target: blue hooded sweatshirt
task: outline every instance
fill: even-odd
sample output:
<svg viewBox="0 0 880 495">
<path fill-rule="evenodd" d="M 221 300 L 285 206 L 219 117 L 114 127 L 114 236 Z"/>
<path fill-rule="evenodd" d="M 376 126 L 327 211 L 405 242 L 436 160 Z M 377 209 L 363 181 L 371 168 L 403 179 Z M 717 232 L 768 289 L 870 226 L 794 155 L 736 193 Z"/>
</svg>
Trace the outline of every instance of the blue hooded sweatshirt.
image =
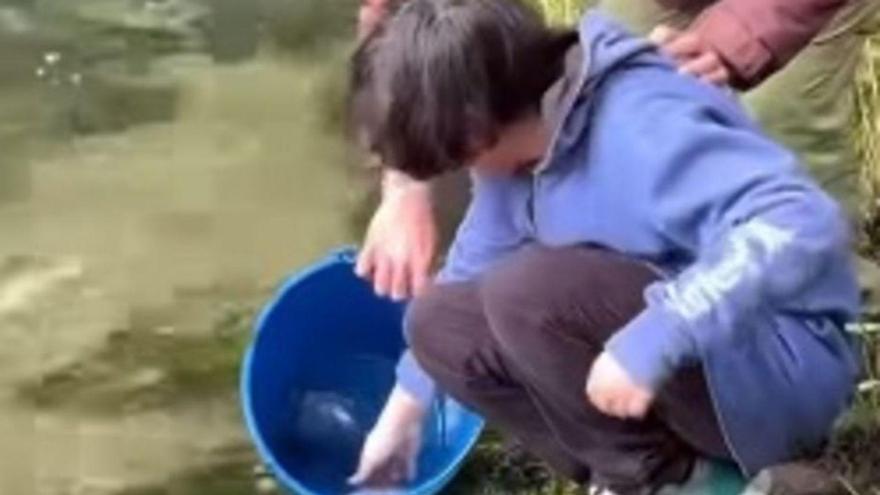
<svg viewBox="0 0 880 495">
<path fill-rule="evenodd" d="M 545 161 L 534 174 L 505 177 L 473 174 L 472 200 L 437 282 L 473 280 L 508 254 L 531 242 L 549 246 L 599 245 L 651 264 L 663 277 L 645 290 L 646 308 L 608 341 L 606 348 L 638 383 L 657 390 L 679 367 L 702 363 L 725 439 L 746 476 L 819 447 L 850 402 L 858 372 L 856 349 L 843 327 L 858 314 L 858 292 L 851 266 L 848 224 L 839 208 L 802 170 L 795 156 L 762 133 L 728 92 L 683 75 L 647 41 L 633 36 L 599 13 L 590 12 L 580 22 L 579 69 L 565 99 Z M 398 367 L 399 384 L 426 401 L 433 392 L 432 381 L 407 352 Z"/>
</svg>

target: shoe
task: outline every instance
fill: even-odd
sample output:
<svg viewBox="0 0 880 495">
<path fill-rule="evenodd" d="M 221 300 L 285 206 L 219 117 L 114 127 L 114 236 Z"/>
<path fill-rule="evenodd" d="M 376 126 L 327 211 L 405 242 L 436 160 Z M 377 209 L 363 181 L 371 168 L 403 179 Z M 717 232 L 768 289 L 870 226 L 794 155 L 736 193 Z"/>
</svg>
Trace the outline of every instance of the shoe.
<svg viewBox="0 0 880 495">
<path fill-rule="evenodd" d="M 857 275 L 862 302 L 863 313 L 870 316 L 880 314 L 880 266 L 874 261 L 862 256 L 856 256 L 856 263 Z"/>
<path fill-rule="evenodd" d="M 698 460 L 695 464 L 690 476 L 681 484 L 664 486 L 657 491 L 655 495 L 768 495 L 760 492 L 744 493 L 747 483 L 736 467 L 729 463 L 706 460 Z M 607 488 L 596 486 L 590 486 L 587 491 L 587 495 L 617 495 L 614 491 Z"/>
<path fill-rule="evenodd" d="M 587 490 L 586 495 L 618 495 L 611 490 L 607 488 L 593 485 L 590 485 Z"/>
<path fill-rule="evenodd" d="M 834 476 L 820 468 L 805 462 L 794 462 L 787 464 L 771 467 L 760 472 L 748 485 L 741 495 L 843 495 L 850 493 Z"/>
<path fill-rule="evenodd" d="M 656 495 L 741 495 L 747 484 L 745 479 L 734 465 L 718 461 L 698 460 L 695 464 L 690 476 L 684 483 L 676 485 L 668 485 L 660 489 Z"/>
<path fill-rule="evenodd" d="M 680 485 L 671 485 L 661 488 L 655 495 L 847 495 L 847 491 L 835 478 L 817 467 L 804 463 L 793 463 L 767 468 L 750 481 L 745 480 L 736 467 L 731 464 L 705 460 L 701 460 L 696 463 L 690 478 Z M 606 488 L 592 486 L 587 491 L 587 495 L 617 495 L 613 491 Z"/>
</svg>

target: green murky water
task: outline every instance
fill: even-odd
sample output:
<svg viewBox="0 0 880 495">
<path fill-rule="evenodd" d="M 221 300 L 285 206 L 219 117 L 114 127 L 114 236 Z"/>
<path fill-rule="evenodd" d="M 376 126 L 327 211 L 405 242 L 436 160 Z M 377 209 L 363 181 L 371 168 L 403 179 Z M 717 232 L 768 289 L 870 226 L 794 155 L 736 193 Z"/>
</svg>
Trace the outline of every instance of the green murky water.
<svg viewBox="0 0 880 495">
<path fill-rule="evenodd" d="M 364 182 L 351 171 L 354 160 L 341 137 L 340 112 L 344 65 L 355 12 L 352 0 L 0 0 L 0 340 L 0 493 L 13 495 L 100 494 L 252 494 L 260 483 L 253 456 L 241 426 L 235 394 L 236 369 L 254 311 L 283 275 L 313 260 L 329 248 L 356 238 L 353 220 L 363 211 Z"/>
</svg>

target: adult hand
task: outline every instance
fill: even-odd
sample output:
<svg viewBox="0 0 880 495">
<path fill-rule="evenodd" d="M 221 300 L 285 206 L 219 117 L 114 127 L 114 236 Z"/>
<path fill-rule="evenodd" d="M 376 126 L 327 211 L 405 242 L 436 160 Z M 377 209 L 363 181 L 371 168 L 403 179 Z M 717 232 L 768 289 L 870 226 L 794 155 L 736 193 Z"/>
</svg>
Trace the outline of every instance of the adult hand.
<svg viewBox="0 0 880 495">
<path fill-rule="evenodd" d="M 383 186 L 383 198 L 369 225 L 363 247 L 356 266 L 358 276 L 372 280 L 376 293 L 381 296 L 389 296 L 396 300 L 403 300 L 418 294 L 427 284 L 431 267 L 437 248 L 437 229 L 433 213 L 432 193 L 429 185 L 411 180 L 397 172 L 387 171 Z"/>
<path fill-rule="evenodd" d="M 680 72 L 694 76 L 715 85 L 725 86 L 730 83 L 731 73 L 719 53 L 696 32 L 678 30 L 666 25 L 658 25 L 649 36 L 650 40 L 659 46 L 662 51 L 674 59 L 679 65 Z"/>
<path fill-rule="evenodd" d="M 595 361 L 589 375 L 586 386 L 586 394 L 589 401 L 598 409 L 607 415 L 623 419 L 637 419 L 645 417 L 654 399 L 654 392 L 635 384 L 628 374 L 612 355 L 604 351 Z"/>
<path fill-rule="evenodd" d="M 351 485 L 375 488 L 390 488 L 415 479 L 417 460 L 422 441 L 422 424 L 427 410 L 415 399 L 399 387 L 395 387 L 375 427 L 369 434 L 362 450 L 357 471 L 347 480 Z"/>
<path fill-rule="evenodd" d="M 359 39 L 366 37 L 375 27 L 386 13 L 388 0 L 363 0 L 359 9 L 357 29 Z"/>
</svg>

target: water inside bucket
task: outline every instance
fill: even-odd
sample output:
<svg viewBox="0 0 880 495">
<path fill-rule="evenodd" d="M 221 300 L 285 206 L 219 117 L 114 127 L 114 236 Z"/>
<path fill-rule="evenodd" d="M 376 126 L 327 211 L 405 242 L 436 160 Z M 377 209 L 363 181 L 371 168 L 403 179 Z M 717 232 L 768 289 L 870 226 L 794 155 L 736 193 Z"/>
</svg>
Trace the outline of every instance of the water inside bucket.
<svg viewBox="0 0 880 495">
<path fill-rule="evenodd" d="M 378 417 L 394 382 L 395 361 L 383 356 L 356 355 L 342 358 L 331 367 L 324 367 L 320 376 L 305 376 L 302 383 L 294 384 L 289 394 L 288 411 L 284 425 L 279 431 L 279 462 L 307 486 L 326 493 L 342 493 L 349 489 L 345 479 L 355 471 L 361 448 L 368 433 Z"/>
<path fill-rule="evenodd" d="M 307 487 L 317 493 L 399 493 L 394 490 L 366 490 L 348 485 L 346 480 L 356 469 L 362 447 L 368 433 L 375 423 L 394 384 L 396 361 L 385 356 L 367 355 L 354 355 L 343 359 L 331 367 L 325 367 L 320 375 L 306 376 L 302 382 L 291 387 L 284 424 L 278 431 L 277 446 L 278 460 L 284 469 Z M 436 474 L 435 467 L 443 465 L 451 453 L 446 431 L 446 400 L 438 400 L 426 425 L 416 484 Z"/>
</svg>

